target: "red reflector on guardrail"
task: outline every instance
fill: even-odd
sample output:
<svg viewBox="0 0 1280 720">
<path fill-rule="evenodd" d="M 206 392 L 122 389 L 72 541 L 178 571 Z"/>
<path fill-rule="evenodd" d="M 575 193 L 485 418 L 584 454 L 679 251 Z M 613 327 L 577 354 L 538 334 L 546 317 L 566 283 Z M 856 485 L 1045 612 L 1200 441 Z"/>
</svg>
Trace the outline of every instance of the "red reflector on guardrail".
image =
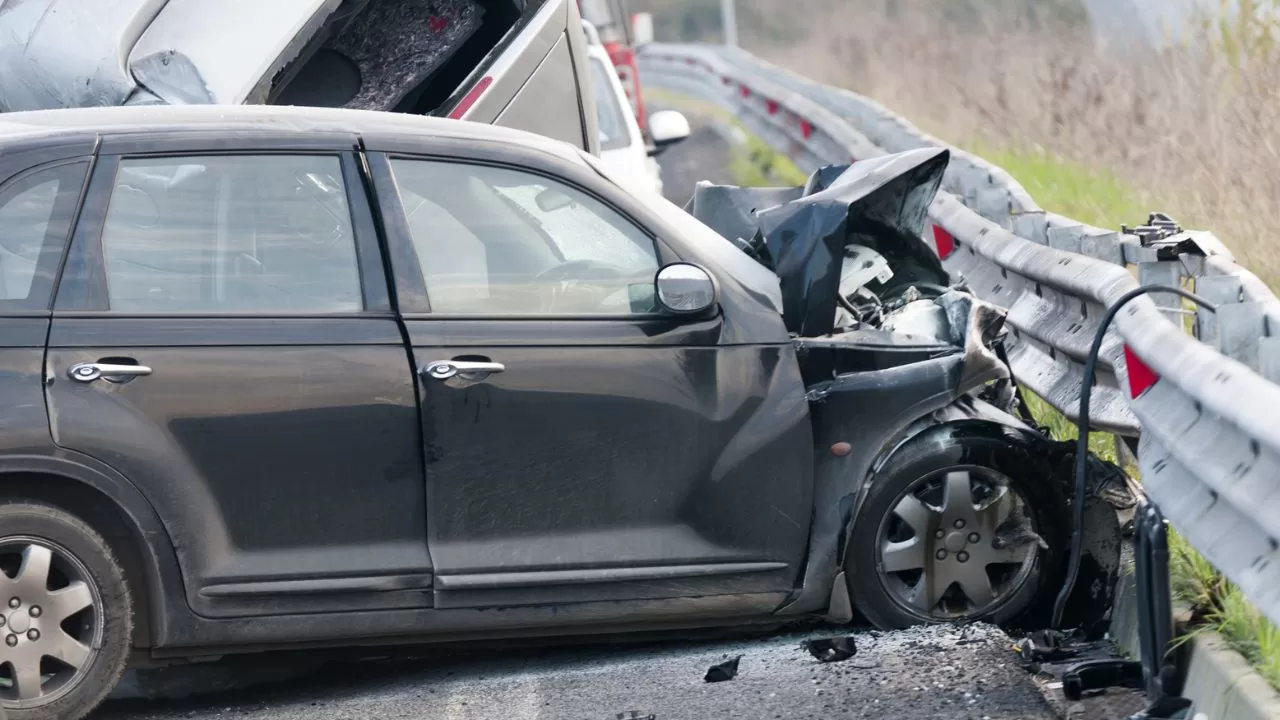
<svg viewBox="0 0 1280 720">
<path fill-rule="evenodd" d="M 750 96 L 751 92 L 748 86 L 742 83 L 739 87 L 741 96 L 745 98 Z"/>
<path fill-rule="evenodd" d="M 767 110 L 770 115 L 776 114 L 779 106 L 777 101 L 771 100 L 766 101 Z"/>
<path fill-rule="evenodd" d="M 1159 376 L 1126 345 L 1123 349 L 1127 372 L 1131 398 L 1136 398 L 1159 381 Z"/>
<path fill-rule="evenodd" d="M 952 235 L 948 231 L 937 225 L 932 226 L 935 243 L 935 248 L 940 259 L 945 259 L 955 251 L 955 241 Z"/>
<path fill-rule="evenodd" d="M 801 120 L 800 124 L 802 135 L 804 139 L 809 139 L 812 133 L 812 124 L 806 120 Z"/>
</svg>

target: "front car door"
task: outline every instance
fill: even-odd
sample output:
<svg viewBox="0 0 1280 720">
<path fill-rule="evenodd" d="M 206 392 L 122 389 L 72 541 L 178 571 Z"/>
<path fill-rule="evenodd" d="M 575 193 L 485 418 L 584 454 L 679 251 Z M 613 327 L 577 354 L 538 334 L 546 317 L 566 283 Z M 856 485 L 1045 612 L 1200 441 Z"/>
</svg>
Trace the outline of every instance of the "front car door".
<svg viewBox="0 0 1280 720">
<path fill-rule="evenodd" d="M 705 597 L 735 598 L 735 612 L 769 613 L 797 581 L 808 536 L 811 508 L 812 447 L 802 383 L 785 331 L 751 338 L 732 331 L 736 319 L 722 315 L 689 320 L 663 316 L 655 307 L 653 281 L 659 266 L 682 254 L 635 216 L 643 207 L 584 166 L 519 148 L 485 149 L 476 143 L 438 141 L 438 147 L 366 137 L 369 158 L 397 277 L 399 302 L 419 372 L 427 472 L 428 538 L 436 574 L 435 607 L 475 607 Z"/>
<path fill-rule="evenodd" d="M 349 135 L 295 137 L 258 132 L 251 139 L 232 133 L 105 137 L 56 299 L 46 361 L 47 401 L 56 444 L 104 460 L 141 489 L 163 518 L 177 548 L 191 607 L 199 614 L 216 617 L 422 606 L 430 603 L 417 406 L 412 369 L 390 302 L 376 234 Z"/>
</svg>

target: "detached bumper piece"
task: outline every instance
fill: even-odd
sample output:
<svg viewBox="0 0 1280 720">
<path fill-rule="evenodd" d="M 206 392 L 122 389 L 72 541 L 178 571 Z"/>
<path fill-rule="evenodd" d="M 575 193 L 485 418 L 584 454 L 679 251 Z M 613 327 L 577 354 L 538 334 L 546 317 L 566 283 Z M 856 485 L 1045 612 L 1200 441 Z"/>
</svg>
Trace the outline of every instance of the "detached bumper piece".
<svg viewBox="0 0 1280 720">
<path fill-rule="evenodd" d="M 1086 693 L 1113 687 L 1122 687 L 1146 690 L 1149 706 L 1129 720 L 1189 718 L 1191 702 L 1181 696 L 1181 677 L 1178 667 L 1168 659 L 1174 630 L 1171 603 L 1167 525 L 1158 508 L 1145 498 L 1139 503 L 1135 517 L 1135 565 L 1139 620 L 1140 661 L 1113 659 L 1082 662 L 1068 669 L 1063 675 L 1063 690 L 1068 699 L 1078 700 Z"/>
</svg>

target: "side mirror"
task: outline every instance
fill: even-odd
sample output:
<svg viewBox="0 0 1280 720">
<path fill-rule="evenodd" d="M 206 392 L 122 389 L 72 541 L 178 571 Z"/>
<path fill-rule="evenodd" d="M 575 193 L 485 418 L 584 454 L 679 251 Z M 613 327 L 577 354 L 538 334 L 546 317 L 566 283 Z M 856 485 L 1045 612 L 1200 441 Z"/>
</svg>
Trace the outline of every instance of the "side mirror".
<svg viewBox="0 0 1280 720">
<path fill-rule="evenodd" d="M 649 131 L 654 144 L 648 153 L 652 156 L 656 156 L 669 147 L 686 139 L 691 133 L 690 125 L 686 117 L 680 112 L 671 110 L 663 110 L 651 114 L 648 118 Z"/>
<path fill-rule="evenodd" d="M 699 266 L 688 263 L 673 263 L 662 268 L 657 274 L 655 280 L 656 293 L 659 306 L 668 313 L 679 315 L 691 315 L 703 313 L 715 307 L 718 302 L 718 289 L 714 280 L 708 272 Z"/>
</svg>

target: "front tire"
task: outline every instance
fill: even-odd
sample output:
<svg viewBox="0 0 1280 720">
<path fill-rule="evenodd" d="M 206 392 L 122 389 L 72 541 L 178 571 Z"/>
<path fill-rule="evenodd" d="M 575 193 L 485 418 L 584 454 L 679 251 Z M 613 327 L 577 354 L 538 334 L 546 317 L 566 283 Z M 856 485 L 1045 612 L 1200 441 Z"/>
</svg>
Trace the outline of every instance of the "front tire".
<svg viewBox="0 0 1280 720">
<path fill-rule="evenodd" d="M 132 605 L 128 586 L 120 564 L 103 538 L 80 519 L 54 506 L 28 501 L 9 501 L 0 505 L 0 634 L 0 702 L 9 720 L 79 720 L 98 706 L 118 683 L 127 661 L 132 635 Z"/>
<path fill-rule="evenodd" d="M 1056 568 L 1066 544 L 1066 498 L 1042 452 L 1037 454 L 1029 440 L 970 426 L 929 433 L 895 452 L 873 478 L 854 520 L 844 566 L 854 604 L 872 624 L 887 630 L 927 623 L 985 621 L 1001 625 L 1014 623 L 1047 594 L 1047 568 Z"/>
</svg>

